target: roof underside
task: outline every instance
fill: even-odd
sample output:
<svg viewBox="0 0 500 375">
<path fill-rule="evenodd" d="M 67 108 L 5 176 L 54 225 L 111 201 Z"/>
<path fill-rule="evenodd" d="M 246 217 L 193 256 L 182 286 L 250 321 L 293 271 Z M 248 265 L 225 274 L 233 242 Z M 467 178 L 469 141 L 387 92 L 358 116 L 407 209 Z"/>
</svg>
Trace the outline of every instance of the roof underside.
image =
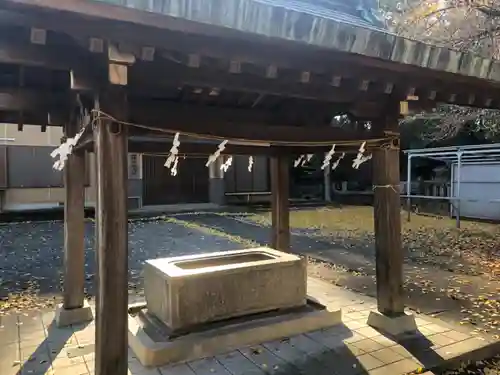
<svg viewBox="0 0 500 375">
<path fill-rule="evenodd" d="M 336 10 L 334 6 L 324 5 L 336 0 L 315 0 L 315 3 L 293 0 L 66 0 L 4 0 L 5 3 L 15 6 L 31 6 L 48 9 L 68 11 L 88 16 L 117 21 L 125 21 L 158 27 L 158 15 L 169 16 L 176 19 L 160 26 L 171 30 L 219 35 L 225 30 L 243 34 L 299 42 L 322 48 L 351 53 L 384 60 L 388 62 L 407 64 L 429 69 L 500 82 L 500 62 L 467 53 L 429 45 L 394 35 L 379 27 L 375 9 L 361 6 L 362 1 L 353 1 L 359 17 Z M 198 24 L 217 28 L 188 27 L 180 21 L 194 22 L 191 26 Z"/>
<path fill-rule="evenodd" d="M 177 20 L 162 26 L 177 31 L 187 31 L 186 26 L 178 21 L 191 21 L 195 24 L 209 25 L 220 29 L 192 28 L 188 32 L 213 32 L 218 35 L 224 30 L 270 38 L 274 38 L 304 43 L 317 47 L 351 53 L 384 60 L 388 62 L 407 64 L 429 69 L 500 82 L 500 63 L 495 61 L 472 54 L 429 45 L 394 35 L 361 18 L 337 11 L 320 4 L 311 4 L 304 1 L 280 0 L 157 0 L 153 1 L 137 0 L 66 0 L 62 2 L 58 0 L 4 0 L 8 3 L 15 5 L 25 5 L 57 10 L 64 10 L 104 19 L 125 21 L 154 26 L 160 23 L 156 16 L 161 15 L 173 17 Z M 358 9 L 361 14 L 374 14 L 371 9 Z"/>
</svg>

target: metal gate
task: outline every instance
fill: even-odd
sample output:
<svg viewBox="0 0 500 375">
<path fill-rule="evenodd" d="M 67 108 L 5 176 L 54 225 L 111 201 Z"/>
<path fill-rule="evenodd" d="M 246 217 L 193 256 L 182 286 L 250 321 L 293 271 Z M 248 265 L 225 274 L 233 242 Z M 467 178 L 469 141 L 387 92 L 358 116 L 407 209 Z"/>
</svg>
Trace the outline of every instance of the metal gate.
<svg viewBox="0 0 500 375">
<path fill-rule="evenodd" d="M 179 157 L 178 168 L 178 172 L 176 176 L 172 176 L 170 170 L 164 166 L 165 160 L 165 156 L 143 155 L 143 205 L 160 205 L 184 203 L 205 203 L 209 201 L 209 181 L 208 168 L 205 167 L 206 158 L 190 157 Z"/>
</svg>

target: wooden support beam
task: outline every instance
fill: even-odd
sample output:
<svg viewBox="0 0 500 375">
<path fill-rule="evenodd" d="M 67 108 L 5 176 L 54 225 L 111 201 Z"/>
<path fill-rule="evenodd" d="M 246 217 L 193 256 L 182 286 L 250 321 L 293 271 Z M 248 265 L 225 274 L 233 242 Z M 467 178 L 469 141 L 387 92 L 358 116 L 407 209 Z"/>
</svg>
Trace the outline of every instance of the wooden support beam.
<svg viewBox="0 0 500 375">
<path fill-rule="evenodd" d="M 272 195 L 271 199 L 272 213 L 272 236 L 271 247 L 278 250 L 286 252 L 290 250 L 290 229 L 289 206 L 289 177 L 290 169 L 289 156 L 285 155 L 272 156 L 270 161 L 271 171 L 271 187 Z"/>
<path fill-rule="evenodd" d="M 226 155 L 262 155 L 271 156 L 279 154 L 296 155 L 327 152 L 331 149 L 331 145 L 325 146 L 298 146 L 282 147 L 278 148 L 274 147 L 240 144 L 235 144 L 230 142 L 226 146 L 222 153 Z M 132 153 L 141 153 L 163 155 L 167 155 L 172 145 L 173 137 L 160 137 L 157 133 L 155 137 L 130 137 L 128 141 L 128 150 Z M 183 136 L 181 134 L 180 141 L 181 141 L 180 154 L 184 154 L 211 155 L 216 149 L 220 142 L 216 140 L 201 140 Z M 94 143 L 91 138 L 87 138 L 84 133 L 78 149 L 94 152 Z M 336 146 L 336 151 L 340 153 L 357 153 L 361 142 L 357 144 L 344 146 L 340 145 Z M 385 142 L 384 140 L 373 144 L 366 145 L 366 150 L 371 150 L 376 147 Z M 129 136 L 131 134 L 129 129 Z"/>
<path fill-rule="evenodd" d="M 65 200 L 64 211 L 64 275 L 63 308 L 69 310 L 83 307 L 84 301 L 85 263 L 84 230 L 85 177 L 85 151 L 71 153 L 68 158 L 64 171 Z M 65 137 L 74 137 L 78 131 L 76 122 L 72 121 L 65 129 Z"/>
<path fill-rule="evenodd" d="M 128 259 L 127 188 L 127 127 L 105 120 L 101 120 L 94 130 L 97 171 L 97 202 L 96 217 L 98 281 L 98 290 L 96 302 L 95 375 L 127 375 L 127 354 L 128 348 L 127 329 L 128 315 L 127 311 L 128 299 Z M 110 114 L 115 118 L 126 120 L 126 96 L 118 88 L 114 88 L 102 93 L 99 98 L 100 109 Z"/>
<path fill-rule="evenodd" d="M 184 126 L 190 123 L 187 128 L 195 127 L 206 132 L 212 125 L 228 127 L 237 124 L 245 124 L 254 126 L 263 125 L 309 125 L 317 127 L 323 125 L 329 125 L 331 118 L 336 115 L 344 113 L 350 108 L 345 105 L 319 105 L 315 102 L 304 102 L 300 100 L 282 103 L 278 108 L 268 109 L 260 108 L 208 105 L 183 103 L 170 100 L 148 99 L 140 99 L 130 101 L 130 115 L 131 121 L 166 128 Z"/>
<path fill-rule="evenodd" d="M 238 139 L 242 140 L 271 142 L 281 141 L 300 144 L 323 142 L 334 142 L 349 140 L 367 139 L 375 138 L 365 131 L 355 132 L 340 128 L 333 128 L 326 123 L 313 126 L 287 126 L 279 121 L 287 122 L 277 114 L 270 111 L 263 111 L 255 109 L 233 109 L 229 108 L 179 104 L 166 101 L 158 101 L 155 105 L 135 104 L 131 110 L 130 121 L 139 124 L 160 129 L 167 129 L 174 132 L 194 133 L 203 136 L 216 136 L 226 139 Z M 270 123 L 280 125 L 265 125 Z"/>
<path fill-rule="evenodd" d="M 44 67 L 54 70 L 69 70 L 78 67 L 82 67 L 89 64 L 92 60 L 98 60 L 95 56 L 74 45 L 57 45 L 49 44 L 45 45 L 23 42 L 15 38 L 15 36 L 6 36 L 0 35 L 0 63 L 11 64 L 18 64 L 23 66 Z"/>
<path fill-rule="evenodd" d="M 131 53 L 121 51 L 117 45 L 113 44 L 109 44 L 108 47 L 109 77 L 109 82 L 113 85 L 127 86 L 128 82 L 128 66 L 134 64 L 136 60 L 135 56 Z"/>
<path fill-rule="evenodd" d="M 0 110 L 13 111 L 25 111 L 30 112 L 43 111 L 47 113 L 51 110 L 68 108 L 72 100 L 71 92 L 58 92 L 46 90 L 39 90 L 24 88 L 15 89 L 7 88 L 0 88 Z"/>
<path fill-rule="evenodd" d="M 17 64 L 28 66 L 49 66 L 53 69 L 63 69 L 67 68 L 67 64 L 64 63 L 66 56 L 58 59 L 56 54 L 57 50 L 53 47 L 51 47 L 33 44 L 22 44 L 17 41 L 3 38 L 0 38 L 0 63 Z"/>
<path fill-rule="evenodd" d="M 50 112 L 48 115 L 47 112 L 31 112 L 9 111 L 0 111 L 0 123 L 10 123 L 17 124 L 21 131 L 24 124 L 45 126 L 43 125 L 54 126 L 59 126 L 63 127 L 69 120 L 69 115 L 68 111 L 64 112 Z"/>
<path fill-rule="evenodd" d="M 48 73 L 55 70 L 66 71 L 70 74 L 70 88 L 74 90 L 96 90 L 105 82 L 106 75 L 104 61 L 104 57 L 89 52 L 80 47 L 76 44 L 60 45 L 49 44 L 43 45 L 24 42 L 14 35 L 10 35 L 4 36 L 0 35 L 0 63 L 10 64 L 14 64 L 27 67 L 43 67 L 48 69 Z"/>
<path fill-rule="evenodd" d="M 234 74 L 206 66 L 201 66 L 197 69 L 171 61 L 158 59 L 151 64 L 139 60 L 129 72 L 129 80 L 130 90 L 146 94 L 150 92 L 160 92 L 167 87 L 181 87 L 186 85 L 198 88 L 217 88 L 230 91 L 250 92 L 263 94 L 340 103 L 359 101 L 366 96 L 375 99 L 384 93 L 381 85 L 372 85 L 364 91 L 359 90 L 359 84 L 347 84 L 337 87 L 330 84 L 332 82 L 314 82 L 311 71 L 300 75 L 300 79 L 293 80 L 272 76 L 269 70 L 261 75 L 244 73 Z"/>
<path fill-rule="evenodd" d="M 126 65 L 122 64 L 118 64 L 110 63 L 109 66 L 109 82 L 114 85 L 119 85 L 126 86 L 128 82 L 128 76 L 127 72 L 128 68 Z"/>
<path fill-rule="evenodd" d="M 373 154 L 374 215 L 375 232 L 377 295 L 378 309 L 380 313 L 392 317 L 404 314 L 403 279 L 403 256 L 401 236 L 400 194 L 399 190 L 400 182 L 399 157 L 399 146 L 395 144 L 390 147 L 374 149 Z M 398 126 L 397 116 L 393 115 L 382 120 L 378 120 L 374 124 L 376 131 L 391 130 L 397 130 Z"/>
<path fill-rule="evenodd" d="M 100 66 L 97 64 L 92 67 L 97 69 L 91 69 L 92 65 L 87 65 L 83 66 L 79 65 L 75 65 L 69 72 L 70 76 L 70 89 L 75 92 L 98 92 L 100 88 L 105 86 L 102 79 L 104 75 L 102 71 L 100 70 Z"/>
</svg>

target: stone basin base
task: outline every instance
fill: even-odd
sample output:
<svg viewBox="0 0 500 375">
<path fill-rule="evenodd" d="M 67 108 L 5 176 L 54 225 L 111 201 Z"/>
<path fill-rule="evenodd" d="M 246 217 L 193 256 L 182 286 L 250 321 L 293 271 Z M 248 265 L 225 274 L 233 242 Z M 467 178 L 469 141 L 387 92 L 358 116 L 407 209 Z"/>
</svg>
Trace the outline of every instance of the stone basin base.
<svg viewBox="0 0 500 375">
<path fill-rule="evenodd" d="M 257 314 L 251 316 L 234 318 L 222 322 L 208 323 L 197 330 L 183 335 L 172 335 L 170 328 L 149 313 L 146 306 L 135 306 L 129 310 L 128 333 L 128 344 L 142 365 L 156 367 L 208 357 L 228 352 L 239 348 L 293 336 L 308 332 L 332 327 L 341 323 L 341 309 L 333 309 L 315 301 L 301 307 Z"/>
<path fill-rule="evenodd" d="M 202 324 L 268 311 L 305 306 L 307 284 L 306 261 L 297 256 L 267 248 L 250 249 L 148 260 L 144 268 L 145 296 L 149 312 L 163 322 L 173 331 L 187 331 Z"/>
</svg>

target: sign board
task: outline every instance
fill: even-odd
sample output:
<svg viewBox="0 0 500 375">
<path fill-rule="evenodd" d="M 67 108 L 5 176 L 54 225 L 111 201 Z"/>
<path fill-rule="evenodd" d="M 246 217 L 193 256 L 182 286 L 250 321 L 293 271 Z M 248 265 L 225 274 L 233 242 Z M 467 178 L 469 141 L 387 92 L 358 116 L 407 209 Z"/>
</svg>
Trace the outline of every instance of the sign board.
<svg viewBox="0 0 500 375">
<path fill-rule="evenodd" d="M 142 179 L 142 155 L 137 153 L 129 153 L 128 156 L 128 179 L 136 180 L 137 179 Z"/>
</svg>

